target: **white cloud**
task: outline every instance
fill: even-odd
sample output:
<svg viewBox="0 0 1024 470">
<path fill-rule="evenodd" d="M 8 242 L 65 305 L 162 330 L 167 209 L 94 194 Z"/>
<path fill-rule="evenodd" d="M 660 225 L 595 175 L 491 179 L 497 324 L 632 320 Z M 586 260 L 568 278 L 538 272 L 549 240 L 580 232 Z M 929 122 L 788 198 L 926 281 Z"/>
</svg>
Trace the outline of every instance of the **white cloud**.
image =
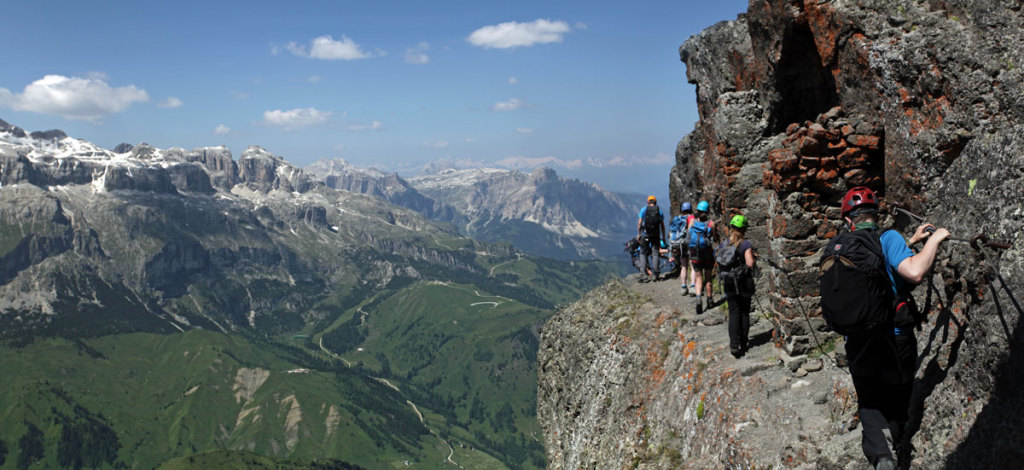
<svg viewBox="0 0 1024 470">
<path fill-rule="evenodd" d="M 445 148 L 449 145 L 447 141 L 439 141 L 432 142 L 422 142 L 421 146 L 429 148 L 433 148 L 440 149 Z"/>
<path fill-rule="evenodd" d="M 654 156 L 617 156 L 606 159 L 597 159 L 592 157 L 587 159 L 586 163 L 590 166 L 601 168 L 643 165 L 657 165 L 674 164 L 676 159 L 672 156 L 664 153 L 659 153 Z"/>
<path fill-rule="evenodd" d="M 352 60 L 372 57 L 372 54 L 363 51 L 360 46 L 351 39 L 343 35 L 341 40 L 335 40 L 329 35 L 325 35 L 314 38 L 310 43 L 308 47 L 304 45 L 299 45 L 294 42 L 290 42 L 284 47 L 293 54 L 301 57 L 326 60 Z"/>
<path fill-rule="evenodd" d="M 323 79 L 320 76 L 316 75 L 312 75 L 306 79 L 307 82 L 312 83 L 317 83 Z"/>
<path fill-rule="evenodd" d="M 375 120 L 368 124 L 356 123 L 347 125 L 347 129 L 354 131 L 377 131 L 381 130 L 385 127 L 382 122 Z"/>
<path fill-rule="evenodd" d="M 560 21 L 552 21 L 545 19 L 538 19 L 530 23 L 508 22 L 482 27 L 470 34 L 467 39 L 472 44 L 486 49 L 495 48 L 502 49 L 520 47 L 527 47 L 539 44 L 561 42 L 565 34 L 571 31 L 571 27 L 566 22 Z"/>
<path fill-rule="evenodd" d="M 517 98 L 513 98 L 507 101 L 495 103 L 491 108 L 495 111 L 512 111 L 520 108 L 523 104 L 522 100 Z"/>
<path fill-rule="evenodd" d="M 508 84 L 511 85 L 517 85 L 519 82 L 518 78 L 513 76 L 510 76 L 508 79 Z"/>
<path fill-rule="evenodd" d="M 269 110 L 264 112 L 262 121 L 258 123 L 267 126 L 280 127 L 288 131 L 324 123 L 328 121 L 333 113 L 330 111 L 323 111 L 312 108 L 296 108 L 287 111 L 277 110 Z"/>
<path fill-rule="evenodd" d="M 430 62 L 430 57 L 425 53 L 431 48 L 428 42 L 420 42 L 415 47 L 406 49 L 404 61 L 410 64 L 426 64 Z"/>
<path fill-rule="evenodd" d="M 16 94 L 0 87 L 0 105 L 18 111 L 27 111 L 42 114 L 59 115 L 69 119 L 98 123 L 103 116 L 123 111 L 136 102 L 145 102 L 150 99 L 146 91 L 133 85 L 121 87 L 110 87 L 106 82 L 106 77 L 101 74 L 92 74 L 88 77 L 67 77 L 59 75 L 47 75 L 26 86 L 21 94 Z"/>
<path fill-rule="evenodd" d="M 223 124 L 219 124 L 214 130 L 214 135 L 225 135 L 229 133 L 230 133 L 231 129 Z"/>
<path fill-rule="evenodd" d="M 493 162 L 489 165 L 512 169 L 524 170 L 533 169 L 541 166 L 560 167 L 573 170 L 585 167 L 598 168 L 609 168 L 631 166 L 668 165 L 675 163 L 674 157 L 664 153 L 660 153 L 654 156 L 618 156 L 607 158 L 590 158 L 565 159 L 552 156 L 540 157 L 513 156 Z"/>
<path fill-rule="evenodd" d="M 183 102 L 179 98 L 173 97 L 169 97 L 157 103 L 157 106 L 163 108 L 177 108 L 183 106 Z"/>
<path fill-rule="evenodd" d="M 248 93 L 240 92 L 233 92 L 232 95 L 235 99 L 239 100 L 243 100 L 248 99 L 250 95 Z"/>
<path fill-rule="evenodd" d="M 515 131 L 519 134 L 531 134 L 533 131 L 533 129 L 527 128 L 516 128 Z"/>
<path fill-rule="evenodd" d="M 581 159 L 567 160 L 551 156 L 543 157 L 536 157 L 514 156 L 499 160 L 494 162 L 494 165 L 512 169 L 530 169 L 542 166 L 559 166 L 570 169 L 576 169 L 582 167 L 585 162 Z"/>
</svg>

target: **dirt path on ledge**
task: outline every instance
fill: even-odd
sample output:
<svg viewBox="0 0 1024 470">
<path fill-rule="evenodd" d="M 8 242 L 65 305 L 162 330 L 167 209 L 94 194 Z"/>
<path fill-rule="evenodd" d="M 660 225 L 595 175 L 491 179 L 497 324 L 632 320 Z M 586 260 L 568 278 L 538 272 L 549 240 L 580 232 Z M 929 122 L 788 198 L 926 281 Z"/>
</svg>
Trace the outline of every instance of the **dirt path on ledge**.
<svg viewBox="0 0 1024 470">
<path fill-rule="evenodd" d="M 698 316 L 695 311 L 695 296 L 682 296 L 679 277 L 653 282 L 640 283 L 636 274 L 623 280 L 627 287 L 649 301 L 655 309 L 670 312 L 670 317 L 677 322 L 676 333 L 688 342 L 696 342 L 705 352 L 709 367 L 739 376 L 763 381 L 765 393 L 747 398 L 749 407 L 766 411 L 754 414 L 746 421 L 733 425 L 732 438 L 744 442 L 744 447 L 768 454 L 779 454 L 785 468 L 816 469 L 854 469 L 869 468 L 860 450 L 860 427 L 850 430 L 855 403 L 848 369 L 837 367 L 831 357 L 789 357 L 772 343 L 772 322 L 764 317 L 762 306 L 768 305 L 762 293 L 752 303 L 749 351 L 738 360 L 730 354 L 728 330 L 728 308 L 722 295 L 716 292 L 714 308 Z"/>
</svg>

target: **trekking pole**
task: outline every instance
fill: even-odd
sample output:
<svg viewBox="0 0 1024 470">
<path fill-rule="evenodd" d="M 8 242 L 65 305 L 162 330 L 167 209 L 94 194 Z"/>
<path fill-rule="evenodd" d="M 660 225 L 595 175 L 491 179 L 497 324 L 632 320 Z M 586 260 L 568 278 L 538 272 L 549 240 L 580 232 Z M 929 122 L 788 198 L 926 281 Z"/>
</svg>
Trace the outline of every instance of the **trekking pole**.
<svg viewBox="0 0 1024 470">
<path fill-rule="evenodd" d="M 794 301 L 798 304 L 806 322 L 819 351 L 824 356 L 828 356 L 823 347 L 816 334 L 813 326 L 810 321 L 809 317 L 799 297 L 793 297 Z M 769 259 L 764 259 L 768 264 L 783 273 L 794 292 L 794 293 L 799 292 L 789 275 L 789 271 Z M 829 356 L 834 364 L 838 367 L 838 363 L 834 357 Z"/>
</svg>

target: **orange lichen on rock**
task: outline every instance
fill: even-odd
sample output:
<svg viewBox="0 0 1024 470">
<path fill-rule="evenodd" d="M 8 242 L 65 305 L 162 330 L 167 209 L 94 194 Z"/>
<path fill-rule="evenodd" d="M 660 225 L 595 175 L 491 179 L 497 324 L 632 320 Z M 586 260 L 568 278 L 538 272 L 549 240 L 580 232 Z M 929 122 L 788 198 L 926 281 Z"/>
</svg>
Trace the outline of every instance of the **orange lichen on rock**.
<svg viewBox="0 0 1024 470">
<path fill-rule="evenodd" d="M 693 341 L 689 341 L 691 342 L 687 343 L 682 352 L 683 356 L 688 359 L 690 357 L 697 345 L 697 343 Z"/>
</svg>

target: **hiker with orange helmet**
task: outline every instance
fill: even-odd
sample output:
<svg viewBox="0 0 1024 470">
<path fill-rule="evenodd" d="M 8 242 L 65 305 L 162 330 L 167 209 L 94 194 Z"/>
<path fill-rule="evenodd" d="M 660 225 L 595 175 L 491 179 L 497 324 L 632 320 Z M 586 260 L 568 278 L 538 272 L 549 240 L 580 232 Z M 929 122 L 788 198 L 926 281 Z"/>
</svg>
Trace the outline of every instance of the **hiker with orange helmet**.
<svg viewBox="0 0 1024 470">
<path fill-rule="evenodd" d="M 874 192 L 866 187 L 856 187 L 847 191 L 842 200 L 841 215 L 850 231 L 836 236 L 826 246 L 820 264 L 821 299 L 822 315 L 832 329 L 846 336 L 846 353 L 858 401 L 858 412 L 862 426 L 862 447 L 865 455 L 876 469 L 893 469 L 897 466 L 882 429 L 889 428 L 896 456 L 904 466 L 910 463 L 910 447 L 906 433 L 917 355 L 917 343 L 912 330 L 922 321 L 910 294 L 914 286 L 922 281 L 934 262 L 939 245 L 949 236 L 949 231 L 926 223 L 918 227 L 909 241 L 910 246 L 926 241 L 916 255 L 898 231 L 878 229 L 879 202 Z"/>
<path fill-rule="evenodd" d="M 641 245 L 641 254 L 644 258 L 644 270 L 641 274 L 640 282 L 649 281 L 648 275 L 653 276 L 653 280 L 657 281 L 660 277 L 662 240 L 666 240 L 666 231 L 663 214 L 657 204 L 657 199 L 653 194 L 647 197 L 647 204 L 638 215 L 637 230 Z M 653 268 L 650 261 L 653 257 Z"/>
</svg>

